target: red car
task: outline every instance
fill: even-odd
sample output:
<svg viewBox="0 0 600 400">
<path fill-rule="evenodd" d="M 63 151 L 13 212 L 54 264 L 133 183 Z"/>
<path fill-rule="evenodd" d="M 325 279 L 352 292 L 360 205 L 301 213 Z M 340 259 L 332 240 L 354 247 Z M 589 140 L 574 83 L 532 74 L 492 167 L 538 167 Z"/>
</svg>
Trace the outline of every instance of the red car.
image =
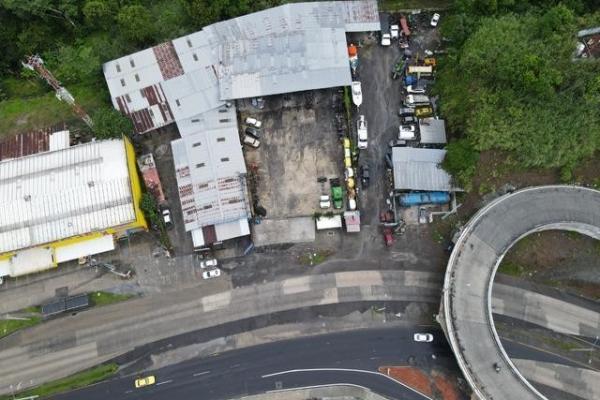
<svg viewBox="0 0 600 400">
<path fill-rule="evenodd" d="M 386 246 L 390 246 L 392 245 L 394 240 L 393 239 L 392 229 L 387 227 L 383 229 L 383 233 Z"/>
</svg>

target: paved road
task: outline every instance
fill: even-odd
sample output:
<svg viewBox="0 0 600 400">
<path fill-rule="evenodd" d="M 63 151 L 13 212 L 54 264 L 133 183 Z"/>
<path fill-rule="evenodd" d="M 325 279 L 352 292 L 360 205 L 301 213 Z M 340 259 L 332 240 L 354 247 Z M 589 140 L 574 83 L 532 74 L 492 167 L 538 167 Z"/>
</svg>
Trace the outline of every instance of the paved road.
<svg viewBox="0 0 600 400">
<path fill-rule="evenodd" d="M 81 390 L 58 396 L 56 400 L 154 399 L 162 400 L 201 398 L 205 400 L 217 400 L 281 389 L 318 385 L 349 383 L 363 386 L 390 399 L 406 400 L 426 398 L 381 375 L 374 374 L 379 366 L 408 364 L 410 357 L 416 366 L 426 369 L 434 365 L 456 370 L 454 358 L 442 332 L 425 327 L 405 328 L 395 327 L 352 331 L 277 342 L 233 351 L 202 359 L 196 359 L 150 372 L 155 375 L 159 385 L 137 390 L 133 388 L 134 377 L 121 377 Z M 515 344 L 510 344 L 507 348 L 515 357 L 536 359 L 544 363 L 562 362 L 557 357 Z M 430 343 L 414 343 L 412 336 L 417 331 L 434 333 L 434 341 Z M 435 362 L 430 356 L 436 354 Z"/>
<path fill-rule="evenodd" d="M 211 333 L 222 336 L 252 329 L 252 318 L 277 323 L 273 316 L 278 312 L 296 310 L 307 307 L 370 301 L 416 302 L 434 304 L 438 303 L 442 284 L 442 274 L 414 271 L 359 271 L 355 272 L 307 276 L 268 283 L 260 286 L 242 288 L 213 295 L 205 295 L 201 287 L 178 292 L 158 295 L 91 310 L 76 315 L 53 320 L 31 329 L 22 331 L 0 341 L 0 370 L 4 372 L 0 384 L 0 392 L 10 392 L 10 386 L 23 382 L 34 385 L 68 375 L 132 350 L 138 346 L 185 333 L 195 332 L 210 327 L 224 327 Z M 543 315 L 560 311 L 565 313 L 561 319 L 578 322 L 582 327 L 590 320 L 588 310 L 561 303 L 560 307 L 544 308 L 542 302 L 535 308 Z M 538 297 L 527 296 L 524 289 L 514 288 L 497 291 L 504 296 L 496 300 L 508 304 L 510 298 L 518 299 L 529 298 L 537 305 Z M 532 313 L 521 313 L 521 317 L 527 320 Z"/>
<path fill-rule="evenodd" d="M 464 229 L 449 260 L 444 286 L 442 308 L 440 315 L 443 319 L 443 325 L 464 375 L 479 398 L 484 399 L 507 399 L 536 400 L 545 398 L 519 371 L 507 355 L 496 333 L 492 316 L 491 290 L 496 269 L 506 251 L 520 238 L 532 232 L 553 229 L 571 230 L 600 239 L 600 192 L 589 189 L 571 186 L 547 186 L 522 190 L 499 198 L 478 212 Z M 494 363 L 500 367 L 500 372 L 495 372 Z"/>
<path fill-rule="evenodd" d="M 369 373 L 346 371 L 313 371 L 290 373 L 273 376 L 266 375 L 297 369 L 332 368 L 357 369 L 375 372 L 380 365 L 403 365 L 412 356 L 419 365 L 427 367 L 432 362 L 431 354 L 437 354 L 436 363 L 453 364 L 453 357 L 441 331 L 433 331 L 436 339 L 431 343 L 414 343 L 412 337 L 415 330 L 406 328 L 360 330 L 278 342 L 233 351 L 203 359 L 196 359 L 155 371 L 157 382 L 169 382 L 142 390 L 133 389 L 133 377 L 119 378 L 85 389 L 57 397 L 62 400 L 81 399 L 91 400 L 120 399 L 196 399 L 200 393 L 203 400 L 222 399 L 274 390 L 313 385 L 350 382 L 370 388 L 374 391 L 392 399 L 419 399 L 423 398 L 386 377 Z"/>
</svg>

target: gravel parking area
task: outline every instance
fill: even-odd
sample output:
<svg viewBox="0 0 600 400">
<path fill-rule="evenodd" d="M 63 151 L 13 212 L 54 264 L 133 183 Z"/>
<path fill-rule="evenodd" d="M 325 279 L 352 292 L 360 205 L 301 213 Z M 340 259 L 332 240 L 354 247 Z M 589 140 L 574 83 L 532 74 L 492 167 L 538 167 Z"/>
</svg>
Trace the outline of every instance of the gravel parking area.
<svg viewBox="0 0 600 400">
<path fill-rule="evenodd" d="M 256 150 L 245 145 L 245 153 L 247 164 L 250 169 L 256 166 L 258 176 L 257 189 L 258 203 L 267 210 L 267 218 L 276 219 L 311 216 L 318 211 L 322 212 L 333 211 L 319 209 L 319 195 L 330 193 L 329 183 L 318 183 L 318 178 L 343 178 L 343 150 L 335 126 L 335 111 L 332 105 L 337 89 L 327 89 L 265 98 L 265 106 L 263 110 L 252 106 L 249 101 L 238 102 L 242 125 L 246 117 L 251 116 L 262 121 L 260 147 Z"/>
</svg>

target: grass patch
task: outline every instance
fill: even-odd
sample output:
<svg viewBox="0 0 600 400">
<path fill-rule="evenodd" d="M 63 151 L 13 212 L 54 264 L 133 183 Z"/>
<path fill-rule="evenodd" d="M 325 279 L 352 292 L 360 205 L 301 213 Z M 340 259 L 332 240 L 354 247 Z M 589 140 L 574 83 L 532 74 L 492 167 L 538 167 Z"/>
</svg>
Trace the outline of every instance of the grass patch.
<svg viewBox="0 0 600 400">
<path fill-rule="evenodd" d="M 77 389 L 99 382 L 108 378 L 115 374 L 118 369 L 118 364 L 112 363 L 98 366 L 62 379 L 44 384 L 32 389 L 27 390 L 14 395 L 8 395 L 0 396 L 0 400 L 9 400 L 15 397 L 25 397 L 36 396 L 45 397 Z"/>
<path fill-rule="evenodd" d="M 39 324 L 43 319 L 39 316 L 32 316 L 25 319 L 14 319 L 0 320 L 0 338 L 8 335 L 18 330 L 33 326 Z"/>
<path fill-rule="evenodd" d="M 521 277 L 526 274 L 527 268 L 523 266 L 513 262 L 509 261 L 503 261 L 499 267 L 497 272 L 503 274 L 517 277 Z"/>
<path fill-rule="evenodd" d="M 325 261 L 329 256 L 333 254 L 333 252 L 329 250 L 321 250 L 317 251 L 312 251 L 302 255 L 299 258 L 299 262 L 304 265 L 308 265 L 313 266 L 317 265 Z"/>
<path fill-rule="evenodd" d="M 0 103 L 0 135 L 7 135 L 50 127 L 56 124 L 78 122 L 79 118 L 74 113 L 69 105 L 58 100 L 53 92 L 47 92 L 41 95 L 10 98 Z M 106 89 L 82 85 L 69 87 L 69 89 L 75 98 L 90 115 L 95 109 L 106 104 L 108 99 Z M 26 85 L 28 81 L 22 81 Z"/>
<path fill-rule="evenodd" d="M 380 10 L 385 11 L 396 11 L 410 9 L 419 9 L 423 8 L 438 9 L 444 9 L 449 8 L 452 4 L 452 0 L 383 0 L 380 4 Z"/>
<path fill-rule="evenodd" d="M 579 345 L 572 342 L 569 342 L 555 338 L 542 336 L 542 340 L 551 347 L 560 349 L 564 351 L 571 351 L 571 350 L 579 347 Z"/>
<path fill-rule="evenodd" d="M 90 302 L 92 306 L 103 306 L 124 301 L 134 297 L 134 295 L 126 294 L 116 294 L 108 292 L 99 291 L 93 292 L 89 294 Z"/>
</svg>

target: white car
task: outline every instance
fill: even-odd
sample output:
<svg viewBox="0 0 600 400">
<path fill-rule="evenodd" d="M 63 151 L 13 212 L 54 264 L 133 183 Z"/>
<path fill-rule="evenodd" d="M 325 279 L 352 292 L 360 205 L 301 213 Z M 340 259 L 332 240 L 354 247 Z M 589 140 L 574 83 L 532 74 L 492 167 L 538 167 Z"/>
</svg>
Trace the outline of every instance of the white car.
<svg viewBox="0 0 600 400">
<path fill-rule="evenodd" d="M 434 13 L 431 20 L 430 24 L 432 27 L 436 27 L 438 25 L 440 17 L 440 14 L 436 13 Z"/>
<path fill-rule="evenodd" d="M 258 129 L 260 129 L 262 125 L 262 121 L 255 119 L 257 118 L 248 117 L 245 119 L 245 123 L 249 125 Z"/>
<path fill-rule="evenodd" d="M 170 228 L 173 226 L 170 210 L 167 208 L 163 208 L 161 212 L 161 213 L 165 227 Z"/>
<path fill-rule="evenodd" d="M 403 140 L 411 140 L 415 139 L 415 134 L 416 128 L 414 124 L 410 124 L 412 125 L 400 125 L 399 130 L 399 134 L 398 139 Z"/>
<path fill-rule="evenodd" d="M 218 263 L 217 259 L 209 259 L 207 260 L 202 260 L 200 263 L 200 267 L 204 269 L 204 268 L 211 267 L 215 267 L 219 264 Z"/>
<path fill-rule="evenodd" d="M 426 92 L 426 90 L 425 89 L 421 87 L 417 87 L 412 85 L 407 85 L 406 88 L 407 93 L 412 94 L 425 94 Z"/>
<path fill-rule="evenodd" d="M 414 336 L 414 341 L 417 342 L 432 342 L 433 340 L 433 335 L 429 333 L 415 333 Z"/>
<path fill-rule="evenodd" d="M 362 89 L 361 82 L 359 81 L 353 81 L 351 85 L 352 97 L 353 102 L 358 108 L 362 103 Z"/>
<path fill-rule="evenodd" d="M 358 148 L 361 149 L 366 149 L 368 146 L 368 139 L 367 122 L 364 115 L 360 115 L 358 121 L 357 121 L 358 143 Z"/>
<path fill-rule="evenodd" d="M 260 142 L 258 139 L 247 134 L 245 134 L 243 138 L 243 143 L 250 146 L 254 148 L 258 148 L 260 146 Z"/>
<path fill-rule="evenodd" d="M 397 25 L 391 25 L 390 28 L 391 39 L 398 39 L 399 37 L 399 26 Z"/>
<path fill-rule="evenodd" d="M 213 278 L 218 277 L 221 275 L 221 270 L 217 268 L 214 269 L 205 271 L 202 274 L 203 279 L 209 279 Z"/>
</svg>

